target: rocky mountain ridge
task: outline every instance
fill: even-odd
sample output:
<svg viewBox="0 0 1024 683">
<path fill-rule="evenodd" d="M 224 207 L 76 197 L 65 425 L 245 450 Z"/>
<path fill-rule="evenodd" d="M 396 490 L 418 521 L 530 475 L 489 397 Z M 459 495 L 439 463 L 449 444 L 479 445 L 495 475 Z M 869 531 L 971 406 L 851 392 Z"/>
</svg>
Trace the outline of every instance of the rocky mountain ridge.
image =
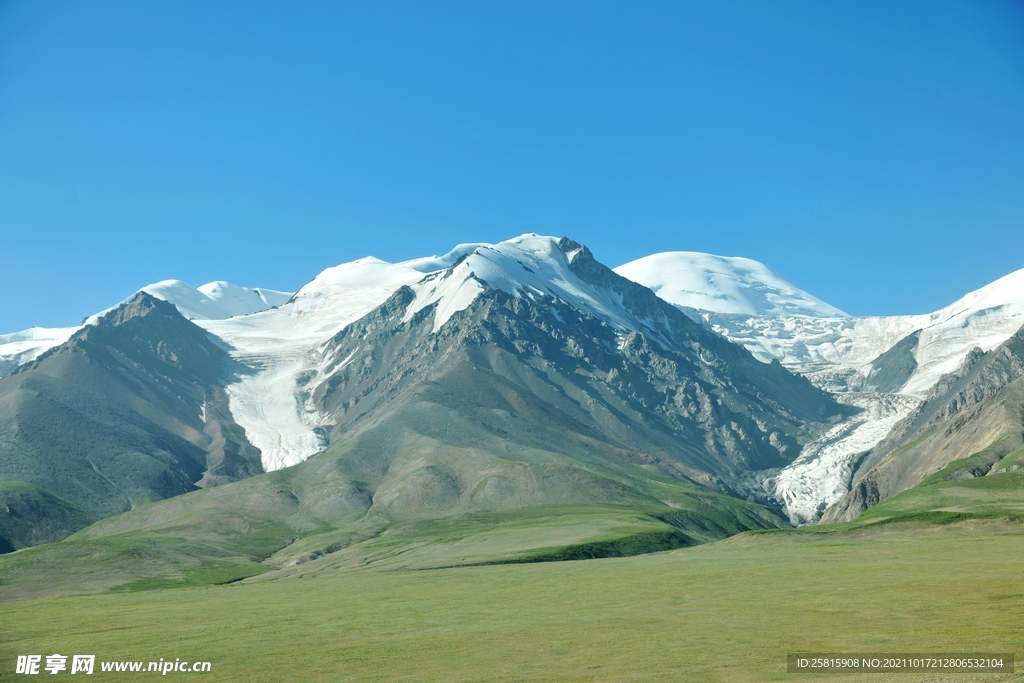
<svg viewBox="0 0 1024 683">
<path fill-rule="evenodd" d="M 653 255 L 612 271 L 596 261 L 584 245 L 529 233 L 498 244 L 462 244 L 446 254 L 393 264 L 369 257 L 328 269 L 294 295 L 213 282 L 197 289 L 173 280 L 143 288 L 206 331 L 221 355 L 220 375 L 204 378 L 213 400 L 198 412 L 217 411 L 248 468 L 221 477 L 215 465 L 189 485 L 204 485 L 289 466 L 347 442 L 367 443 L 366 425 L 429 439 L 440 448 L 454 447 L 436 434 L 424 437 L 423 414 L 448 415 L 499 453 L 556 442 L 564 453 L 614 469 L 629 460 L 655 472 L 782 508 L 794 524 L 813 523 L 861 482 L 885 449 L 895 449 L 931 388 L 952 368 L 1005 341 L 1024 321 L 1020 270 L 931 315 L 855 319 L 794 286 L 755 261 L 682 252 Z M 36 330 L 0 337 L 0 363 L 19 364 L 70 338 L 89 337 L 102 316 L 96 315 L 86 327 L 54 331 Z M 471 387 L 475 381 L 513 402 L 491 407 L 492 398 Z M 467 405 L 459 395 L 473 395 L 488 411 Z M 461 474 L 459 486 L 485 483 Z M 67 507 L 61 519 L 84 519 Z M 839 406 L 820 390 L 835 391 Z M 0 470 L 0 480 L 18 481 Z"/>
<path fill-rule="evenodd" d="M 639 286 L 598 263 L 583 244 L 528 234 L 498 245 L 469 245 L 446 266 L 443 258 L 415 264 L 432 272 L 366 258 L 325 272 L 280 307 L 228 319 L 187 321 L 177 308 L 143 292 L 0 382 L 4 480 L 32 485 L 97 518 L 149 501 L 291 465 L 328 452 L 343 489 L 363 492 L 345 504 L 369 501 L 362 514 L 404 518 L 543 504 L 659 504 L 641 480 L 667 481 L 772 503 L 757 483 L 763 472 L 777 471 L 798 455 L 801 445 L 848 411 L 810 383 L 776 363 L 765 364 Z M 43 414 L 68 427 L 57 432 L 42 427 Z M 73 519 L 67 509 L 50 517 Z"/>
<path fill-rule="evenodd" d="M 261 472 L 259 456 L 232 417 L 222 382 L 233 372 L 246 370 L 235 365 L 226 351 L 202 330 L 183 318 L 175 307 L 143 292 L 14 372 L 0 382 L 0 496 L 6 499 L 0 521 L 0 533 L 16 544 L 64 537 L 88 519 L 100 518 L 134 508 L 139 504 L 242 478 Z M 42 538 L 27 536 L 19 521 L 30 510 L 53 529 Z"/>
</svg>

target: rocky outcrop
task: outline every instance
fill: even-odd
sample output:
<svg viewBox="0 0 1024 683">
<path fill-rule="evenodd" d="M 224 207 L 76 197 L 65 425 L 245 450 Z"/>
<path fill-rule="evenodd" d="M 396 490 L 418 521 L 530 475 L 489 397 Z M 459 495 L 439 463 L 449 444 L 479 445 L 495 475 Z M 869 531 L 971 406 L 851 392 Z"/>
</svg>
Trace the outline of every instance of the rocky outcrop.
<svg viewBox="0 0 1024 683">
<path fill-rule="evenodd" d="M 852 490 L 825 512 L 822 522 L 850 521 L 871 506 L 915 485 L 952 462 L 989 449 L 998 459 L 1019 446 L 1024 436 L 1024 327 L 1001 346 L 987 353 L 976 349 L 970 353 L 960 371 L 941 379 L 921 406 L 894 428 L 888 437 L 872 450 L 855 475 Z"/>
</svg>

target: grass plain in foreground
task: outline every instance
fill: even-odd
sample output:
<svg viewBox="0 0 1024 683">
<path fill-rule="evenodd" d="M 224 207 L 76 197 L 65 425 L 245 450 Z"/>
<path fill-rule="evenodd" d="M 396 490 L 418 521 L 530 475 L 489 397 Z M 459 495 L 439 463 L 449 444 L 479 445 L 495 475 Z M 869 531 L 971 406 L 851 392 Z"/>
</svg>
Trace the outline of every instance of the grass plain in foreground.
<svg viewBox="0 0 1024 683">
<path fill-rule="evenodd" d="M 1021 681 L 1024 674 L 785 674 L 786 652 L 1015 652 L 1019 659 L 1024 651 L 1024 526 L 1014 520 L 969 520 L 945 525 L 889 524 L 834 533 L 755 532 L 696 547 L 628 558 L 451 568 L 422 571 L 342 572 L 312 578 L 7 603 L 0 624 L 0 679 L 12 681 L 16 654 L 92 653 L 100 660 L 190 659 L 212 661 L 208 681 L 804 681 Z M 119 680 L 116 674 L 97 673 L 94 680 Z"/>
</svg>

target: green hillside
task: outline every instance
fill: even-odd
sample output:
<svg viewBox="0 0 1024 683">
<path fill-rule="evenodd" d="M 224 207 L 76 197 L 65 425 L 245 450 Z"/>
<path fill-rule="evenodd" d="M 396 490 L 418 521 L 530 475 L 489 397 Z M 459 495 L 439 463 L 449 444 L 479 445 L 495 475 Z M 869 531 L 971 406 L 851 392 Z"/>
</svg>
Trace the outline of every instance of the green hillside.
<svg viewBox="0 0 1024 683">
<path fill-rule="evenodd" d="M 748 530 L 786 526 L 781 519 L 762 506 L 652 473 L 639 466 L 623 466 L 611 472 L 594 464 L 587 469 L 560 461 L 537 462 L 542 452 L 532 453 L 534 462 L 510 461 L 483 451 L 444 450 L 436 442 L 422 441 L 416 463 L 426 458 L 434 471 L 459 461 L 517 470 L 521 479 L 542 482 L 549 502 L 489 507 L 469 501 L 454 513 L 430 515 L 430 499 L 420 506 L 385 507 L 383 512 L 368 511 L 368 497 L 383 497 L 384 491 L 340 474 L 338 459 L 350 454 L 329 452 L 290 468 L 140 506 L 135 510 L 102 520 L 58 543 L 47 544 L 0 556 L 0 600 L 229 582 L 257 574 L 272 578 L 315 575 L 343 569 L 431 568 L 448 566 L 634 555 L 704 543 Z"/>
<path fill-rule="evenodd" d="M 742 535 L 724 541 L 652 555 L 581 561 L 463 567 L 427 571 L 333 572 L 312 578 L 9 603 L 4 605 L 0 665 L 9 673 L 17 653 L 94 653 L 99 661 L 181 659 L 212 662 L 206 681 L 558 681 L 724 681 L 835 680 L 839 677 L 784 673 L 787 652 L 1013 652 L 1024 656 L 1024 594 L 1017 585 L 1024 566 L 1024 526 L 1015 522 L 984 520 L 943 525 L 889 524 L 839 533 L 780 532 Z M 1019 681 L 1021 674 L 918 674 L 909 676 L 843 675 L 842 681 Z M 97 673 L 94 680 L 123 680 Z"/>
<path fill-rule="evenodd" d="M 989 475 L 966 479 L 949 478 L 950 474 L 961 472 L 972 465 L 973 457 L 962 461 L 955 461 L 932 478 L 876 506 L 867 509 L 855 522 L 859 524 L 915 518 L 941 522 L 965 519 L 992 518 L 1024 519 L 1024 471 L 1018 470 L 997 472 Z M 1024 454 L 1023 447 L 1014 452 L 1017 459 Z"/>
</svg>

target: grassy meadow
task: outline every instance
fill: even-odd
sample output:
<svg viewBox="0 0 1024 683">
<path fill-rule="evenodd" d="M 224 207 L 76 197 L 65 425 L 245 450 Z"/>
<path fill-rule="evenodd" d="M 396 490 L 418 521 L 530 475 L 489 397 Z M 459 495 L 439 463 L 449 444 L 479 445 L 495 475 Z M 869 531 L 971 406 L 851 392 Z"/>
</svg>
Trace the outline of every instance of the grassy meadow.
<svg viewBox="0 0 1024 683">
<path fill-rule="evenodd" d="M 822 680 L 991 681 L 1024 680 L 1024 674 L 785 674 L 786 652 L 1014 652 L 1024 658 L 1024 524 L 1006 519 L 970 519 L 946 524 L 896 523 L 863 527 L 818 527 L 815 532 L 751 532 L 705 545 L 633 557 L 418 570 L 337 571 L 308 578 L 240 582 L 229 585 L 9 602 L 0 606 L 0 679 L 12 681 L 16 654 L 87 653 L 101 660 L 210 660 L 213 669 L 202 680 L 233 681 L 729 681 Z M 94 680 L 121 680 L 139 675 L 97 673 Z"/>
</svg>

